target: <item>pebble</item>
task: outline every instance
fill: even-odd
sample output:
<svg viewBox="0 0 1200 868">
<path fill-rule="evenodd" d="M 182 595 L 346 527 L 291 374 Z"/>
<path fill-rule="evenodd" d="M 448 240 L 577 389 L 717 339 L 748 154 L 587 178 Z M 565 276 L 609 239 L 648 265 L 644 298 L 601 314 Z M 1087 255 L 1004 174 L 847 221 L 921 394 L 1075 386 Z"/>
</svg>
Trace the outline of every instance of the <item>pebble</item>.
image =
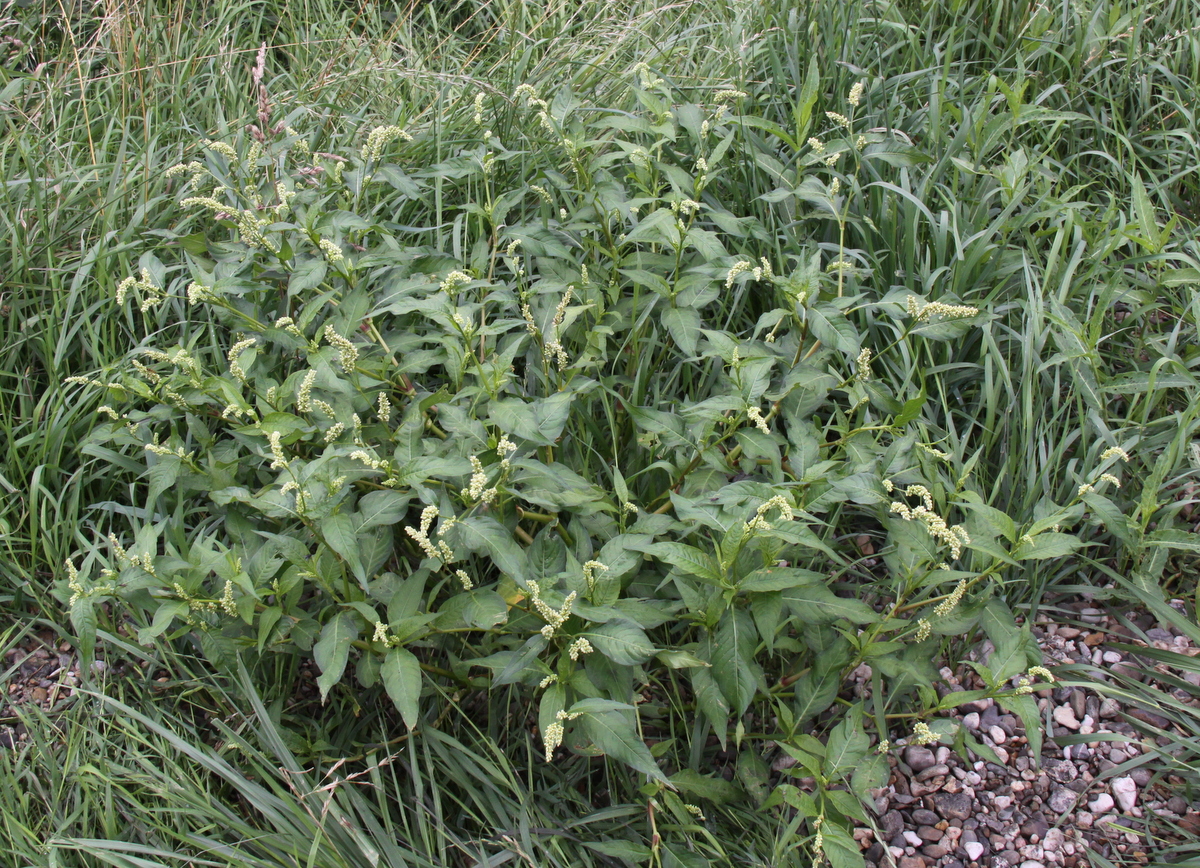
<svg viewBox="0 0 1200 868">
<path fill-rule="evenodd" d="M 1095 814 L 1105 813 L 1114 807 L 1114 799 L 1107 793 L 1099 793 L 1093 800 L 1088 803 L 1089 810 Z"/>
<path fill-rule="evenodd" d="M 1049 778 L 1058 783 L 1068 783 L 1074 780 L 1078 777 L 1078 771 L 1075 765 L 1069 761 L 1053 759 L 1048 759 L 1043 763 L 1043 767 Z"/>
<path fill-rule="evenodd" d="M 978 730 L 980 726 L 980 715 L 976 712 L 971 712 L 962 717 L 962 725 L 969 731 L 973 732 Z"/>
<path fill-rule="evenodd" d="M 1000 726 L 991 726 L 988 731 L 988 734 L 996 746 L 1002 744 L 1007 740 L 1007 734 Z"/>
<path fill-rule="evenodd" d="M 1042 844 L 1043 850 L 1047 852 L 1056 852 L 1062 849 L 1065 839 L 1063 831 L 1058 828 L 1051 828 L 1046 833 L 1043 839 Z"/>
<path fill-rule="evenodd" d="M 921 840 L 925 842 L 934 843 L 941 840 L 944 835 L 944 831 L 931 826 L 922 826 L 918 828 L 917 833 Z"/>
<path fill-rule="evenodd" d="M 904 856 L 899 861 L 899 868 L 925 868 L 925 860 L 918 856 Z"/>
<path fill-rule="evenodd" d="M 948 820 L 967 820 L 972 817 L 975 812 L 974 799 L 966 793 L 950 794 L 943 793 L 933 796 L 935 810 L 944 818 Z"/>
<path fill-rule="evenodd" d="M 1099 709 L 1099 717 L 1107 719 L 1117 717 L 1120 711 L 1120 705 L 1117 700 L 1110 698 L 1106 698 L 1102 700 Z"/>
<path fill-rule="evenodd" d="M 909 830 L 905 830 L 902 834 L 904 839 L 912 846 L 917 847 L 922 846 L 925 842 L 915 831 Z"/>
<path fill-rule="evenodd" d="M 1073 730 L 1079 729 L 1080 724 L 1076 717 L 1074 710 L 1067 704 L 1062 706 L 1056 707 L 1052 715 L 1054 722 L 1068 729 Z"/>
<path fill-rule="evenodd" d="M 1103 651 L 1102 658 L 1103 662 L 1111 664 L 1121 662 L 1123 658 L 1119 652 L 1109 650 Z"/>
<path fill-rule="evenodd" d="M 963 848 L 972 861 L 978 861 L 981 857 L 985 849 L 983 845 L 977 842 L 968 842 L 963 845 Z"/>
<path fill-rule="evenodd" d="M 940 819 L 938 815 L 932 811 L 922 808 L 913 811 L 911 816 L 913 822 L 920 826 L 932 826 L 937 824 Z"/>
<path fill-rule="evenodd" d="M 1125 776 L 1112 779 L 1111 790 L 1117 804 L 1123 811 L 1128 812 L 1132 810 L 1136 804 L 1138 788 L 1132 777 Z"/>
<path fill-rule="evenodd" d="M 944 764 L 935 764 L 919 772 L 915 777 L 917 781 L 922 782 L 926 781 L 933 777 L 942 776 L 949 774 L 949 767 Z"/>
<path fill-rule="evenodd" d="M 1049 808 L 1054 812 L 1058 814 L 1062 814 L 1069 811 L 1074 807 L 1077 800 L 1077 794 L 1065 787 L 1059 787 L 1054 790 L 1049 797 L 1046 803 Z"/>
<path fill-rule="evenodd" d="M 908 766 L 915 772 L 920 772 L 933 766 L 936 764 L 936 759 L 932 751 L 925 747 L 917 745 L 910 745 L 905 749 L 904 758 Z"/>
</svg>

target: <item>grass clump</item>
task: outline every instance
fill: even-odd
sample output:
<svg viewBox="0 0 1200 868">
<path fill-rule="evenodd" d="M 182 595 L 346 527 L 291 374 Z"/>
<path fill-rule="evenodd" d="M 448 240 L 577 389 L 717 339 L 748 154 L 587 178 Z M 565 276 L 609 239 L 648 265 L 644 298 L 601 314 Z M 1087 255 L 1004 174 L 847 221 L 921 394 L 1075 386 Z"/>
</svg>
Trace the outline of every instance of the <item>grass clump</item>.
<svg viewBox="0 0 1200 868">
<path fill-rule="evenodd" d="M 895 744 L 940 742 L 985 758 L 988 749 L 949 722 L 937 665 L 958 663 L 977 634 L 993 643 L 978 690 L 1022 718 L 1036 751 L 1041 658 L 1029 624 L 1081 590 L 1180 620 L 1169 599 L 1197 593 L 1181 567 L 1195 547 L 1187 506 L 1196 419 L 1193 123 L 1185 108 L 1197 43 L 1181 7 L 1165 3 L 1140 24 L 1109 3 L 1055 11 L 1017 2 L 970 34 L 945 4 L 686 5 L 673 20 L 635 5 L 425 4 L 393 17 L 331 3 L 298 9 L 265 3 L 200 10 L 155 3 L 102 18 L 31 9 L 13 18 L 4 97 L 29 123 L 7 128 L 2 153 L 12 266 L 0 363 L 8 445 L 0 470 L 11 613 L 33 604 L 70 624 L 84 660 L 136 638 L 167 672 L 198 666 L 213 714 L 190 720 L 157 713 L 146 696 L 79 699 L 114 721 L 79 749 L 97 756 L 171 755 L 181 804 L 212 800 L 211 824 L 156 817 L 118 841 L 93 804 L 136 804 L 162 780 L 114 758 L 78 817 L 53 820 L 62 849 L 117 863 L 218 853 L 252 864 L 474 864 L 504 849 L 531 863 L 863 864 L 850 830 L 866 822 Z M 7 770 L 84 744 L 46 719 L 38 745 Z M 796 776 L 770 776 L 763 757 L 768 741 L 795 761 Z"/>
</svg>

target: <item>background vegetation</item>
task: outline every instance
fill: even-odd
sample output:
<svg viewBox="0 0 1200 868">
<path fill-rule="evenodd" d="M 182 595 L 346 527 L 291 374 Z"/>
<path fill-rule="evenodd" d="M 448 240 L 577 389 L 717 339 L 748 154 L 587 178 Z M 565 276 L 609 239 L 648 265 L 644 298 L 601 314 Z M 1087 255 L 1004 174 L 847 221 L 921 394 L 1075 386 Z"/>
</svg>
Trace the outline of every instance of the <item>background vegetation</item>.
<svg viewBox="0 0 1200 868">
<path fill-rule="evenodd" d="M 390 248 L 397 258 L 356 264 L 376 302 L 437 298 L 450 269 L 516 290 L 526 266 L 544 344 L 567 282 L 597 295 L 562 331 L 573 361 L 591 354 L 609 402 L 590 396 L 558 461 L 580 476 L 581 501 L 522 502 L 525 513 L 561 513 L 570 540 L 609 532 L 585 523 L 590 502 L 632 503 L 684 523 L 651 529 L 655 546 L 685 542 L 706 551 L 767 498 L 736 483 L 772 485 L 815 515 L 814 539 L 778 539 L 785 559 L 834 577 L 826 593 L 883 609 L 938 600 L 956 586 L 928 581 L 889 506 L 881 481 L 927 485 L 940 511 L 970 528 L 971 624 L 992 602 L 1028 621 L 1085 592 L 1123 612 L 1136 605 L 1199 640 L 1191 510 L 1197 469 L 1197 92 L 1200 46 L 1190 3 L 750 3 L 415 4 L 409 7 L 326 2 L 164 3 L 8 3 L 0 16 L 1 212 L 5 248 L 0 306 L 0 560 L 5 649 L 43 626 L 84 647 L 97 636 L 111 672 L 51 717 L 18 710 L 30 740 L 0 756 L 4 848 L 15 864 L 375 865 L 528 864 L 808 864 L 823 803 L 760 807 L 769 785 L 755 761 L 763 739 L 796 734 L 795 702 L 755 688 L 783 684 L 830 635 L 807 636 L 797 613 L 780 619 L 775 649 L 758 613 L 748 659 L 765 674 L 719 690 L 747 700 L 728 728 L 690 725 L 701 691 L 681 657 L 648 670 L 642 716 L 654 716 L 654 756 L 707 816 L 702 824 L 643 767 L 562 753 L 546 763 L 535 679 L 486 692 L 446 661 L 514 651 L 505 645 L 418 648 L 427 666 L 415 737 L 383 686 L 362 687 L 350 673 L 322 704 L 309 686 L 328 666 L 294 641 L 233 661 L 170 619 L 151 627 L 163 595 L 116 557 L 107 534 L 130 542 L 155 500 L 174 519 L 152 554 L 184 553 L 211 515 L 147 475 L 147 456 L 99 406 L 168 422 L 160 399 L 68 383 L 69 378 L 125 383 L 140 348 L 188 346 L 227 379 L 234 332 L 221 305 L 188 305 L 185 286 L 239 242 L 232 226 L 180 205 L 178 162 L 234 171 L 201 148 L 205 139 L 230 143 L 243 161 L 264 107 L 253 73 L 261 44 L 273 142 L 346 157 L 350 195 L 298 204 L 314 217 L 296 233 L 334 239 L 352 260 Z M 731 349 L 799 358 L 810 330 L 823 350 L 807 361 L 834 381 L 802 408 L 773 403 L 787 373 L 743 390 Z M 628 205 L 666 214 L 685 197 L 703 205 L 697 219 L 719 245 L 693 243 L 686 261 L 629 263 L 625 242 L 654 257 L 671 247 L 670 224 L 636 230 Z M 930 714 L 937 698 L 890 684 L 897 703 L 857 721 L 848 695 L 810 729 L 886 739 L 888 714 Z M 654 649 L 703 655 L 704 631 L 741 622 L 679 593 L 691 619 L 650 633 Z M 616 176 L 632 241 L 607 238 L 597 208 L 577 194 L 585 173 Z M 69 559 L 95 584 L 103 567 L 117 568 L 130 593 L 88 595 L 96 604 L 70 618 Z M 1163 757 L 1188 780 L 1200 726 L 1178 702 Z M 394 172 L 367 188 L 367 132 L 393 124 L 415 136 L 387 146 Z M 702 437 L 675 420 L 618 419 L 623 407 L 674 414 L 730 394 Z M 413 376 L 416 403 L 454 379 L 440 356 L 420 370 L 370 370 L 378 384 Z M 907 296 L 980 309 L 917 335 Z M 276 344 L 253 362 L 279 383 L 302 380 L 301 349 Z M 800 484 L 806 416 L 836 485 Z M 922 646 L 953 665 L 967 652 L 963 624 L 944 622 Z M 299 270 L 244 251 L 230 254 L 254 281 L 291 281 Z M 468 455 L 495 450 L 497 429 L 429 478 L 469 486 Z M 122 281 L 146 267 L 158 306 L 114 302 Z M 646 550 L 654 578 L 687 584 L 679 550 Z M 479 581 L 504 593 L 494 541 L 470 564 Z M 394 328 L 438 346 L 430 323 L 396 307 Z M 267 325 L 284 312 L 252 294 L 231 306 Z M 725 136 L 730 144 L 700 188 L 695 161 Z M 559 389 L 553 363 L 521 398 L 545 401 Z M 547 189 L 481 215 L 494 191 Z M 697 504 L 725 490 L 724 510 L 705 526 Z M 526 435 L 520 455 L 552 465 L 547 446 Z M 459 298 L 438 325 L 444 339 L 458 307 L 473 317 L 476 298 Z M 548 125 L 517 91 L 524 84 L 547 101 Z M 764 441 L 748 414 L 751 398 L 774 425 Z M 920 609 L 888 631 L 912 644 Z M 856 381 L 859 348 L 874 349 L 869 379 Z M 507 258 L 515 227 L 541 225 Z M 171 449 L 204 435 L 180 422 Z M 423 494 L 395 526 L 418 526 Z M 511 346 L 537 366 L 541 345 Z M 237 194 L 249 196 L 260 176 L 248 170 Z M 1113 446 L 1129 452 L 1128 464 L 1100 457 Z M 661 600 L 648 581 L 627 596 Z M 620 315 L 603 324 L 594 311 L 601 301 Z M 370 231 L 327 215 L 353 212 Z M 514 294 L 511 334 L 525 329 Z M 675 279 L 657 289 L 647 270 Z M 711 146 L 692 128 L 709 121 Z"/>
</svg>

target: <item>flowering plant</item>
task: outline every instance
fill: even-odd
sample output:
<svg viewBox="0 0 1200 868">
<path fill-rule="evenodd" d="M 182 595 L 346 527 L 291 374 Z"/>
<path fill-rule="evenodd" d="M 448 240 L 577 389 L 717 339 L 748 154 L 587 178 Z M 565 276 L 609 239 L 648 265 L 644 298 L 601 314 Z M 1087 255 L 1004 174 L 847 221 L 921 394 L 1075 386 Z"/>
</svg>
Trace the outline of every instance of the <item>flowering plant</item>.
<svg viewBox="0 0 1200 868">
<path fill-rule="evenodd" d="M 910 735 L 982 754 L 987 748 L 940 724 L 935 649 L 981 625 L 997 650 L 979 669 L 987 690 L 1038 729 L 1029 689 L 1041 657 L 995 591 L 1006 568 L 1075 551 L 1082 500 L 1054 508 L 1026 529 L 983 502 L 963 447 L 923 414 L 928 381 L 917 395 L 891 394 L 872 368 L 920 343 L 955 340 L 988 314 L 956 300 L 928 300 L 909 287 L 877 292 L 849 241 L 857 170 L 904 151 L 878 133 L 853 132 L 864 89 L 857 85 L 822 139 L 812 136 L 815 81 L 807 82 L 801 134 L 782 141 L 800 155 L 772 205 L 814 208 L 800 224 L 831 229 L 835 253 L 793 237 L 779 254 L 721 184 L 725 165 L 769 150 L 752 132 L 766 123 L 734 110 L 746 94 L 723 90 L 708 104 L 671 105 L 666 85 L 642 67 L 633 86 L 644 114 L 585 124 L 583 106 L 569 93 L 548 101 L 524 85 L 511 102 L 536 116 L 539 141 L 503 142 L 487 126 L 488 99 L 471 99 L 481 137 L 432 168 L 409 156 L 425 134 L 418 128 L 374 127 L 358 151 L 319 152 L 306 135 L 269 116 L 241 141 L 206 143 L 197 158 L 172 170 L 196 234 L 180 235 L 181 259 L 167 265 L 148 252 L 115 300 L 150 315 L 167 303 L 180 313 L 107 378 L 86 381 L 109 396 L 97 440 L 115 461 L 145 467 L 130 530 L 98 542 L 63 583 L 77 630 L 92 642 L 103 601 L 120 600 L 141 641 L 190 637 L 218 667 L 267 653 L 315 661 L 321 699 L 348 679 L 387 693 L 407 728 L 436 725 L 432 708 L 443 688 L 493 696 L 514 689 L 532 712 L 544 757 L 608 755 L 647 776 L 650 797 L 690 824 L 697 813 L 678 795 L 713 793 L 679 771 L 685 762 L 641 709 L 662 683 L 681 682 L 700 729 L 739 746 L 765 731 L 817 781 L 811 794 L 785 783 L 759 802 L 799 808 L 812 822 L 814 848 L 839 865 L 854 863 L 848 824 L 872 789 L 886 781 L 886 758 L 871 746 Z M 422 240 L 381 205 L 430 197 L 436 178 L 440 200 L 461 202 L 454 243 Z M 842 694 L 849 673 L 871 669 L 871 700 Z M 754 297 L 758 320 L 730 322 L 733 300 Z M 192 329 L 189 308 L 211 315 L 215 330 Z M 514 160 L 521 149 L 555 154 L 542 163 Z M 747 782 L 761 761 L 752 749 L 742 754 Z"/>
</svg>

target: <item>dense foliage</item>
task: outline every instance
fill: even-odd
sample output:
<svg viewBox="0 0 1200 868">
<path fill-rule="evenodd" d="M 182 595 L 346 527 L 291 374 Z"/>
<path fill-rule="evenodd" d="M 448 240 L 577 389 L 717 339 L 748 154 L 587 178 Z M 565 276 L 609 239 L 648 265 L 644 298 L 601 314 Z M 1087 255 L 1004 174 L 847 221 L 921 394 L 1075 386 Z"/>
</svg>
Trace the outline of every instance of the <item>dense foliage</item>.
<svg viewBox="0 0 1200 868">
<path fill-rule="evenodd" d="M 5 140 L 13 215 L 34 208 L 74 229 L 100 201 L 129 219 L 92 210 L 85 248 L 12 222 L 14 283 L 4 366 L 47 389 L 9 388 L 9 457 L 0 478 L 28 481 L 3 523 L 16 611 L 30 598 L 69 627 L 86 669 L 96 653 L 154 658 L 153 671 L 204 671 L 212 716 L 253 720 L 196 727 L 239 745 L 250 778 L 281 764 L 298 781 L 307 762 L 363 764 L 383 794 L 375 805 L 344 795 L 339 819 L 255 789 L 235 766 L 178 737 L 154 716 L 97 698 L 267 812 L 281 839 L 237 858 L 374 865 L 377 822 L 409 828 L 387 864 L 447 864 L 446 840 L 473 859 L 498 846 L 553 862 L 594 857 L 660 864 L 863 864 L 850 828 L 867 822 L 895 742 L 937 742 L 987 758 L 991 751 L 941 716 L 964 699 L 994 696 L 1037 738 L 1036 682 L 1049 680 L 1028 627 L 1039 609 L 1083 588 L 1183 621 L 1163 589 L 1196 549 L 1181 492 L 1193 473 L 1196 245 L 1185 229 L 1196 193 L 1192 114 L 1145 97 L 1152 86 L 1181 100 L 1197 60 L 1195 35 L 1164 29 L 1183 13 L 1164 5 L 1137 88 L 1096 57 L 1134 24 L 1114 6 L 1054 15 L 1032 5 L 969 44 L 941 6 L 841 5 L 807 13 L 765 5 L 755 12 L 697 5 L 662 30 L 658 55 L 612 18 L 530 18 L 520 5 L 451 13 L 462 53 L 433 68 L 447 44 L 421 43 L 430 66 L 353 104 L 347 82 L 380 80 L 373 51 L 411 50 L 421 28 L 313 9 L 309 25 L 345 40 L 322 73 L 315 42 L 238 33 L 247 71 L 207 67 L 197 126 L 172 128 L 169 146 L 115 127 L 98 142 L 86 92 L 68 112 L 79 124 L 56 196 L 77 185 L 71 206 L 53 205 L 29 180 L 37 154 L 14 129 Z M 36 54 L 84 40 L 129 78 L 112 109 L 148 117 L 158 89 L 111 33 L 26 14 L 4 98 L 35 111 Z M 403 802 L 429 785 L 462 809 L 429 828 Z M 985 689 L 946 698 L 938 668 L 969 660 Z M 382 748 L 398 750 L 410 779 L 380 782 Z M 33 317 L 31 287 L 49 272 L 56 307 Z M 578 822 L 578 848 L 528 830 Z M 68 483 L 51 490 L 38 454 L 73 470 Z M 159 831 L 154 846 L 197 847 L 192 831 Z M 768 770 L 765 746 L 796 761 L 782 776 Z M 720 51 L 698 50 L 714 25 L 732 34 Z M 163 36 L 205 24 L 178 9 Z M 509 42 L 520 31 L 543 40 L 521 52 Z M 146 162 L 143 175 L 125 167 L 129 147 Z M 742 841 L 767 816 L 773 832 Z"/>
</svg>

